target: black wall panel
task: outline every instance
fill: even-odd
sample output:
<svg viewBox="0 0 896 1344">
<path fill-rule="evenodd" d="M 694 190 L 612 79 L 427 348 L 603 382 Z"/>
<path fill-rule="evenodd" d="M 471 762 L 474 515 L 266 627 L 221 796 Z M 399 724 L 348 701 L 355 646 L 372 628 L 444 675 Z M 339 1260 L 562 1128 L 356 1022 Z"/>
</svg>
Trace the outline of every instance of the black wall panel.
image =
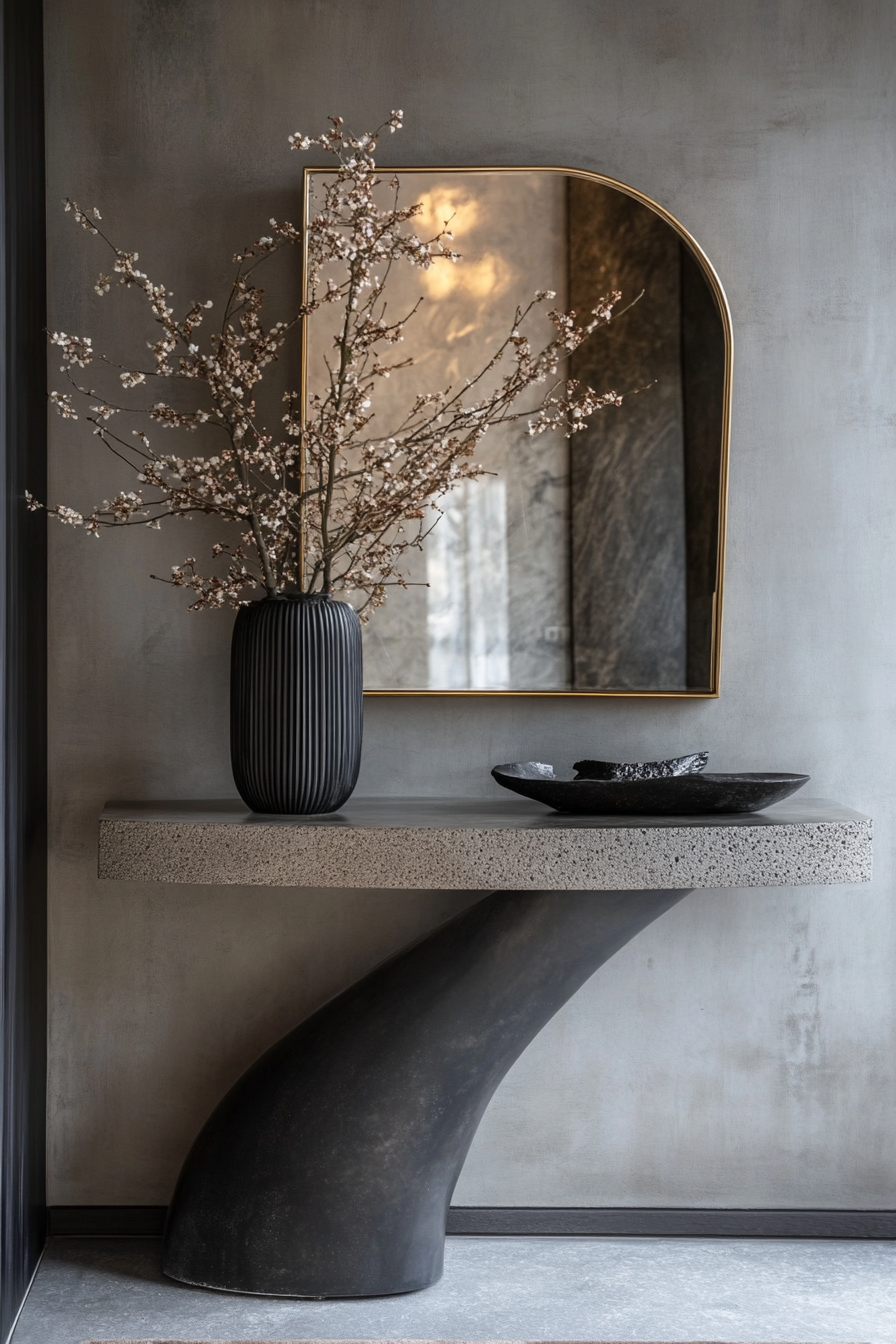
<svg viewBox="0 0 896 1344">
<path fill-rule="evenodd" d="M 2 0 L 2 201 L 0 205 L 0 307 L 3 317 L 0 356 L 0 735 L 3 741 L 0 786 L 0 1089 L 0 1341 L 7 1338 L 39 1256 L 45 1235 L 46 960 L 46 571 L 44 519 L 24 509 L 24 489 L 44 498 L 46 478 L 45 211 L 43 128 L 42 14 L 39 0 Z"/>
</svg>

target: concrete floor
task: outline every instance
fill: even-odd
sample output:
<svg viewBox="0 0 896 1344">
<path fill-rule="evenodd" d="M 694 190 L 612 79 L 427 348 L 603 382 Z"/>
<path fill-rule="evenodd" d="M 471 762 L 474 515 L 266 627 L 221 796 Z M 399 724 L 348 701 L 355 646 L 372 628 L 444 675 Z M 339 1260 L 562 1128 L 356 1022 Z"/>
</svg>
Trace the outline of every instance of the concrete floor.
<svg viewBox="0 0 896 1344">
<path fill-rule="evenodd" d="M 584 1238 L 448 1238 L 444 1280 L 425 1292 L 389 1298 L 321 1302 L 256 1298 L 186 1288 L 163 1278 L 158 1239 L 56 1238 L 50 1243 L 13 1337 L 13 1344 L 78 1344 L 90 1340 L 299 1340 L 303 1339 L 440 1340 L 800 1341 L 804 1344 L 896 1344 L 896 1242 L 779 1240 Z"/>
</svg>

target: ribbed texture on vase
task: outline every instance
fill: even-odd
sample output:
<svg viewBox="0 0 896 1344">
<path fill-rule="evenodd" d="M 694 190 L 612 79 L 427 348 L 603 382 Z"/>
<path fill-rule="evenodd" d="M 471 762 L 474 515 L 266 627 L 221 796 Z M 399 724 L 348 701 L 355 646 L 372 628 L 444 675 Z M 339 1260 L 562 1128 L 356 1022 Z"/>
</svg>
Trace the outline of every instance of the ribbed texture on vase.
<svg viewBox="0 0 896 1344">
<path fill-rule="evenodd" d="M 281 814 L 327 813 L 340 807 L 353 792 L 359 771 L 362 734 L 362 659 L 360 622 L 352 607 L 325 595 L 291 595 L 255 602 L 240 609 L 233 630 L 231 666 L 231 759 L 235 783 L 242 798 L 254 811 Z"/>
</svg>

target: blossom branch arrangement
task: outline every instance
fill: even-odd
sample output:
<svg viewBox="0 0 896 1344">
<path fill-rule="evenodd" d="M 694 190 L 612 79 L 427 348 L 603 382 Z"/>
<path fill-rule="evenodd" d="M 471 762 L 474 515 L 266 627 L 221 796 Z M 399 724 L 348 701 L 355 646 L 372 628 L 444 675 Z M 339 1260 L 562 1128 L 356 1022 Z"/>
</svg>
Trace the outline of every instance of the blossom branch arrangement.
<svg viewBox="0 0 896 1344">
<path fill-rule="evenodd" d="M 290 136 L 292 149 L 318 147 L 335 160 L 305 231 L 306 291 L 296 312 L 266 328 L 262 320 L 264 296 L 254 273 L 272 255 L 303 240 L 296 225 L 271 219 L 268 232 L 233 258 L 237 268 L 218 328 L 201 339 L 212 301 L 195 302 L 178 321 L 167 289 L 138 268 L 139 254 L 118 249 L 101 227 L 101 216 L 65 201 L 76 222 L 110 248 L 111 274 L 101 274 L 94 287 L 100 298 L 109 293 L 114 279 L 144 295 L 158 332 L 145 368 L 135 369 L 95 352 L 91 338 L 53 331 L 49 339 L 61 352 L 69 389 L 49 395 L 60 416 L 77 421 L 83 401 L 95 436 L 135 473 L 137 489 L 120 492 L 86 514 L 61 504 L 47 510 L 60 521 L 96 536 L 106 527 L 142 525 L 157 529 L 165 519 L 210 514 L 235 527 L 234 540 L 216 542 L 211 556 L 224 558 L 225 574 L 199 574 L 194 557 L 172 567 L 169 583 L 192 590 L 192 610 L 243 605 L 259 587 L 269 598 L 298 591 L 349 594 L 362 619 L 384 601 L 389 585 L 407 586 L 400 565 L 407 550 L 422 546 L 441 496 L 485 471 L 475 460 L 476 448 L 491 427 L 521 420 L 532 437 L 557 430 L 571 437 L 602 407 L 622 404 L 616 391 L 599 393 L 562 376 L 562 363 L 594 330 L 610 322 L 619 292 L 600 299 L 585 321 L 546 305 L 555 295 L 544 289 L 516 308 L 504 339 L 465 383 L 414 396 L 396 423 L 382 428 L 374 419 L 379 382 L 414 364 L 395 352 L 419 305 L 396 317 L 387 309 L 386 292 L 392 266 L 428 267 L 461 263 L 448 222 L 434 237 L 420 238 L 412 227 L 422 205 L 399 206 L 399 178 L 378 176 L 374 155 L 379 138 L 402 127 L 399 111 L 374 132 L 355 137 L 335 118 L 320 137 Z M 259 384 L 291 334 L 300 335 L 302 322 L 329 304 L 337 310 L 336 330 L 320 393 L 286 392 L 281 420 L 275 429 L 264 421 L 257 403 Z M 159 450 L 154 430 L 218 436 L 211 453 L 182 455 Z M 82 371 L 92 365 L 118 373 L 118 391 L 108 397 L 87 386 Z M 168 390 L 179 384 L 195 384 L 194 409 L 177 409 L 182 397 Z M 124 412 L 138 412 L 151 428 L 116 431 Z M 530 333 L 538 315 L 545 315 L 554 333 L 540 345 Z M 154 383 L 162 386 L 160 400 L 146 394 Z M 43 507 L 29 495 L 29 508 Z"/>
</svg>

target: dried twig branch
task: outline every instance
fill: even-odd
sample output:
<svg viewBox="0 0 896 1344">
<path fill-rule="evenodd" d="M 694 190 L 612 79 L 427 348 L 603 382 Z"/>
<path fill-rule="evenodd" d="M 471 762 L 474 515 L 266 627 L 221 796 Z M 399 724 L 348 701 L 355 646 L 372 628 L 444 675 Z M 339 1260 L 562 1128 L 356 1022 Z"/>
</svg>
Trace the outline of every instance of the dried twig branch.
<svg viewBox="0 0 896 1344">
<path fill-rule="evenodd" d="M 554 293 L 542 290 L 517 310 L 505 340 L 465 385 L 418 395 L 388 433 L 374 431 L 374 405 L 379 380 L 413 363 L 412 357 L 388 362 L 388 352 L 402 342 L 418 307 L 396 320 L 387 315 L 385 291 L 392 267 L 403 262 L 422 268 L 459 263 L 448 224 L 432 238 L 422 239 L 412 229 L 421 205 L 398 206 L 399 179 L 392 177 L 390 207 L 378 207 L 375 151 L 380 135 L 400 129 L 402 112 L 394 112 L 376 132 L 354 137 L 337 117 L 320 137 L 290 136 L 292 149 L 322 148 L 336 160 L 307 226 L 308 287 L 298 312 L 266 329 L 261 320 L 264 293 L 249 279 L 260 263 L 302 238 L 294 224 L 270 220 L 270 231 L 234 257 L 237 268 L 219 327 L 200 345 L 201 328 L 212 301 L 194 303 L 178 322 L 167 290 L 138 268 L 139 255 L 118 249 L 100 227 L 100 215 L 65 201 L 80 225 L 103 242 L 113 255 L 112 275 L 101 275 L 94 288 L 102 298 L 114 281 L 143 292 L 161 334 L 151 343 L 152 369 L 132 369 L 94 351 L 91 338 L 53 331 L 49 339 L 61 352 L 71 391 L 51 393 L 51 403 L 64 418 L 79 419 L 74 397 L 91 400 L 87 421 L 105 446 L 135 471 L 141 489 L 121 492 L 85 514 L 60 504 L 48 510 L 60 521 L 97 536 L 102 528 L 141 523 L 156 529 L 163 518 L 213 514 L 239 528 L 240 544 L 216 543 L 212 556 L 227 561 L 224 576 L 198 574 L 193 556 L 172 569 L 168 583 L 193 590 L 192 609 L 241 605 L 259 585 L 270 596 L 296 589 L 301 577 L 307 590 L 356 592 L 363 615 L 384 602 L 388 586 L 407 586 L 399 568 L 406 550 L 419 548 L 433 525 L 428 506 L 462 482 L 485 474 L 474 453 L 490 426 L 525 420 L 531 436 L 557 430 L 572 436 L 598 408 L 621 403 L 616 391 L 599 393 L 562 377 L 561 364 L 594 330 L 610 321 L 619 293 L 603 297 L 580 325 L 575 313 L 547 310 L 554 336 L 539 348 L 527 331 Z M 255 392 L 290 333 L 323 305 L 335 305 L 341 314 L 323 393 L 310 396 L 306 414 L 295 391 L 285 394 L 281 430 L 272 433 L 259 419 Z M 211 426 L 225 433 L 219 452 L 183 456 L 158 451 L 141 429 L 124 438 L 110 429 L 109 420 L 125 411 L 143 415 L 160 428 L 192 432 Z M 185 412 L 161 398 L 150 406 L 128 405 L 127 393 L 147 390 L 154 378 L 170 383 L 194 382 L 202 405 Z M 74 372 L 93 363 L 118 372 L 119 389 L 107 398 L 82 385 Z M 535 387 L 539 399 L 534 411 L 518 410 L 522 396 Z M 491 391 L 499 365 L 506 370 Z"/>
</svg>

